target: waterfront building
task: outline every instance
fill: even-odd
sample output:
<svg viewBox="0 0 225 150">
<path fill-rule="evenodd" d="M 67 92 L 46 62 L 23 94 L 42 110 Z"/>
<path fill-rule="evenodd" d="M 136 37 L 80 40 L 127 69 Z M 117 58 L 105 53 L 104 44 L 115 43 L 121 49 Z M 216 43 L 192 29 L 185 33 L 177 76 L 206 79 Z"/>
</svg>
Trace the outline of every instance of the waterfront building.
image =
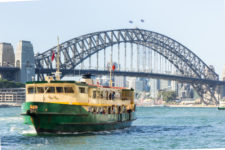
<svg viewBox="0 0 225 150">
<path fill-rule="evenodd" d="M 159 80 L 159 89 L 162 90 L 170 90 L 171 88 L 171 81 L 169 80 Z"/>
<path fill-rule="evenodd" d="M 126 77 L 124 76 L 115 76 L 113 77 L 114 83 L 114 85 L 117 87 L 126 87 L 127 86 L 126 83 Z"/>
<path fill-rule="evenodd" d="M 128 88 L 132 88 L 135 89 L 135 92 L 149 92 L 150 88 L 148 83 L 149 81 L 149 79 L 145 78 L 138 78 L 132 77 L 128 77 L 127 80 L 128 84 Z"/>
<path fill-rule="evenodd" d="M 0 103 L 4 104 L 5 103 L 11 103 L 22 104 L 25 100 L 26 96 L 25 95 L 25 88 L 0 88 Z"/>
<path fill-rule="evenodd" d="M 99 84 L 103 86 L 109 86 L 109 77 L 107 76 L 101 76 L 99 77 L 98 78 Z"/>
<path fill-rule="evenodd" d="M 135 81 L 135 90 L 136 92 L 140 92 L 144 91 L 143 84 L 145 83 L 143 81 L 137 78 Z"/>
<path fill-rule="evenodd" d="M 128 88 L 135 88 L 135 82 L 136 78 L 132 77 L 128 77 L 126 78 L 128 83 Z"/>
<path fill-rule="evenodd" d="M 179 83 L 181 84 L 178 84 L 179 91 L 178 92 L 178 98 L 181 99 L 193 99 L 194 97 L 194 91 L 193 87 L 189 84 L 185 84 Z"/>
<path fill-rule="evenodd" d="M 149 81 L 150 89 L 151 97 L 153 98 L 157 98 L 158 92 L 160 89 L 160 80 L 158 79 L 150 79 Z"/>
<path fill-rule="evenodd" d="M 175 81 L 171 81 L 171 90 L 177 92 L 178 92 L 178 83 Z"/>
<path fill-rule="evenodd" d="M 194 96 L 194 91 L 193 87 L 189 84 L 185 84 L 179 83 L 178 85 L 177 81 L 164 80 L 156 79 L 150 79 L 149 81 L 150 87 L 150 91 L 152 99 L 153 98 L 157 98 L 158 96 L 158 92 L 163 90 L 164 91 L 175 91 L 179 99 L 189 98 L 193 98 Z"/>
</svg>

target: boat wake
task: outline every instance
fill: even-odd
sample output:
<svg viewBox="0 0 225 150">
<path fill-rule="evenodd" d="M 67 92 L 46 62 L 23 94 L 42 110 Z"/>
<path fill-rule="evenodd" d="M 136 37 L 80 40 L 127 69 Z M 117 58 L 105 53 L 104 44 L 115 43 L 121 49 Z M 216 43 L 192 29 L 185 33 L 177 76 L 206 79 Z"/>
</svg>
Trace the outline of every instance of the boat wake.
<svg viewBox="0 0 225 150">
<path fill-rule="evenodd" d="M 19 116 L 17 117 L 0 117 L 0 122 L 10 121 L 9 122 L 19 121 L 23 120 L 23 118 Z"/>
<path fill-rule="evenodd" d="M 29 126 L 29 128 L 27 129 L 22 130 L 22 133 L 20 134 L 25 135 L 37 135 L 35 128 L 33 126 Z"/>
</svg>

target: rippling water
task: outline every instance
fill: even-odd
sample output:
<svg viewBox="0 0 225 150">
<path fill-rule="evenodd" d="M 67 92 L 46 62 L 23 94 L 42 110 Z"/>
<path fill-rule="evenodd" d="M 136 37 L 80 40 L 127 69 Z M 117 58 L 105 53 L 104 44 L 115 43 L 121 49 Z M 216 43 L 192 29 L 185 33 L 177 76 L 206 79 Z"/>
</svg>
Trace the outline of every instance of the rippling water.
<svg viewBox="0 0 225 150">
<path fill-rule="evenodd" d="M 225 148 L 225 111 L 220 111 L 215 108 L 169 108 L 165 107 L 159 108 L 137 108 L 137 115 L 138 119 L 134 121 L 132 127 L 121 130 L 110 131 L 79 134 L 67 135 L 59 135 L 37 136 L 35 132 L 34 128 L 23 124 L 23 120 L 20 114 L 20 107 L 10 108 L 0 108 L 0 130 L 1 146 L 2 150 L 7 149 L 60 149 L 95 149 L 99 150 L 114 149 L 116 150 L 121 149 L 128 149 L 126 150 L 135 149 L 154 149 L 194 149 L 217 148 Z"/>
</svg>

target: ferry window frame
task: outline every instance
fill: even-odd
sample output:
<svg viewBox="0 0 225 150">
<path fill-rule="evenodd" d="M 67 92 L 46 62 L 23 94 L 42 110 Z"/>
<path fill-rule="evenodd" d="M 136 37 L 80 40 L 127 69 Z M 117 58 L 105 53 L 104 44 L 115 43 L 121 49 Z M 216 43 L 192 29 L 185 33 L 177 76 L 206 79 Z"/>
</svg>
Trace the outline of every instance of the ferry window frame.
<svg viewBox="0 0 225 150">
<path fill-rule="evenodd" d="M 130 90 L 129 94 L 129 97 L 132 97 L 132 92 Z"/>
<path fill-rule="evenodd" d="M 55 87 L 56 91 L 56 93 L 64 93 L 64 87 Z M 58 91 L 58 89 L 59 88 L 63 91 Z"/>
<path fill-rule="evenodd" d="M 35 87 L 33 86 L 31 86 L 27 88 L 27 93 L 30 94 L 35 94 L 36 92 L 35 91 Z M 33 89 L 33 92 L 28 91 L 31 89 Z"/>
<path fill-rule="evenodd" d="M 122 94 L 123 97 L 131 97 L 132 96 L 132 92 L 130 91 L 123 91 Z"/>
<path fill-rule="evenodd" d="M 49 87 L 45 87 L 45 93 L 52 94 L 54 94 L 56 92 L 55 87 L 51 86 L 47 86 Z M 54 92 L 52 91 L 49 92 L 50 89 L 54 89 Z"/>
<path fill-rule="evenodd" d="M 36 87 L 36 93 L 44 93 L 45 92 L 45 88 L 43 87 Z M 39 92 L 39 89 L 43 89 L 43 92 Z"/>
<path fill-rule="evenodd" d="M 64 89 L 64 93 L 70 94 L 68 93 L 74 93 L 74 91 L 73 87 L 67 86 L 65 86 Z M 67 88 L 71 90 L 72 91 L 68 91 L 66 90 Z"/>
<path fill-rule="evenodd" d="M 79 93 L 83 93 L 82 94 L 86 93 L 86 88 L 84 87 L 78 87 L 79 91 Z M 81 89 L 82 89 L 82 90 L 81 91 Z"/>
<path fill-rule="evenodd" d="M 97 92 L 94 90 L 92 94 L 92 98 L 96 99 L 97 97 Z"/>
</svg>

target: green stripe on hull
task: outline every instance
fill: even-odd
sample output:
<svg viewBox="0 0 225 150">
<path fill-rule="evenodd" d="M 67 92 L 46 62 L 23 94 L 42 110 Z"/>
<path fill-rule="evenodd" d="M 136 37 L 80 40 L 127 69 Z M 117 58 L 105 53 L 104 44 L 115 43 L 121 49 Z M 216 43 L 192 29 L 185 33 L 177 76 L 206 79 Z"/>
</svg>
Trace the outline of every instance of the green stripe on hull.
<svg viewBox="0 0 225 150">
<path fill-rule="evenodd" d="M 135 112 L 128 113 L 116 114 L 98 114 L 86 111 L 81 105 L 73 105 L 59 104 L 51 103 L 31 102 L 27 102 L 22 105 L 22 114 L 25 114 L 24 121 L 27 124 L 34 124 L 37 133 L 48 132 L 55 132 L 53 133 L 62 132 L 79 132 L 94 131 L 111 130 L 128 127 L 131 125 L 131 121 L 135 119 Z M 30 105 L 35 106 L 39 107 L 33 112 L 30 111 Z"/>
</svg>

